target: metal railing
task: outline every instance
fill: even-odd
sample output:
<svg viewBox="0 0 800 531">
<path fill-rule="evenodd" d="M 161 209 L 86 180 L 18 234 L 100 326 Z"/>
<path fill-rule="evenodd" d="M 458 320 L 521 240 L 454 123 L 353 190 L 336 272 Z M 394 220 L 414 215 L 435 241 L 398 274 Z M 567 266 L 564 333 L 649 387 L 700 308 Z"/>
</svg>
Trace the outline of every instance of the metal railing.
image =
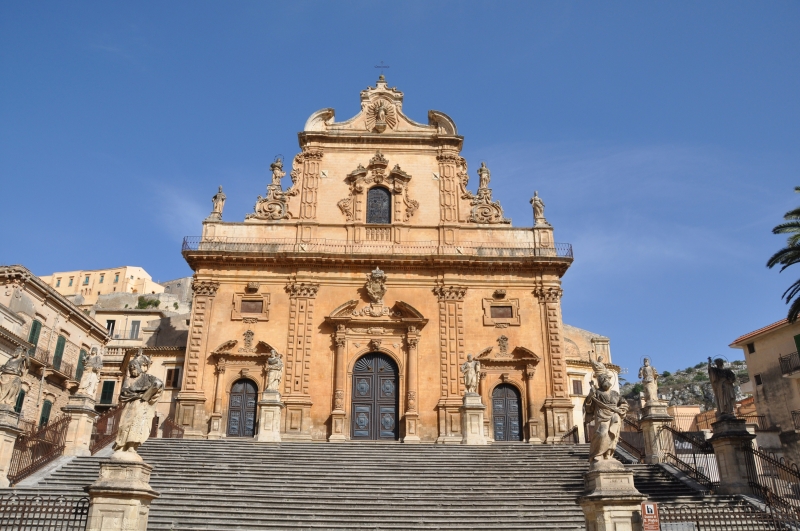
<svg viewBox="0 0 800 531">
<path fill-rule="evenodd" d="M 634 422 L 625 416 L 620 432 L 619 444 L 642 464 L 644 461 L 645 453 L 644 437 L 641 428 L 638 423 Z"/>
<path fill-rule="evenodd" d="M 718 486 L 720 481 L 716 458 L 711 444 L 704 440 L 691 436 L 687 433 L 676 430 L 670 426 L 662 426 L 657 435 L 658 439 L 659 458 L 661 462 L 671 464 L 711 491 Z"/>
<path fill-rule="evenodd" d="M 134 329 L 113 330 L 113 332 L 108 332 L 112 340 L 137 340 L 141 339 L 141 329 L 132 328 Z"/>
<path fill-rule="evenodd" d="M 62 455 L 65 447 L 67 430 L 71 419 L 70 415 L 64 415 L 56 419 L 52 420 L 32 434 L 20 434 L 15 442 L 8 474 L 9 481 L 13 485 L 37 471 Z"/>
<path fill-rule="evenodd" d="M 579 426 L 575 425 L 560 438 L 556 442 L 556 444 L 579 444 L 579 438 L 578 427 Z"/>
<path fill-rule="evenodd" d="M 173 417 L 168 417 L 162 424 L 162 438 L 169 438 L 182 439 L 184 434 L 184 428 L 179 425 L 174 421 Z"/>
<path fill-rule="evenodd" d="M 669 503 L 660 503 L 658 507 L 659 517 L 662 524 L 671 524 L 670 529 L 681 529 L 699 531 L 786 531 L 796 528 L 797 522 L 783 513 L 779 510 L 768 505 L 762 511 L 741 499 L 728 499 L 715 503 L 710 502 L 677 505 Z"/>
<path fill-rule="evenodd" d="M 767 424 L 766 420 L 765 415 L 751 414 L 744 415 L 737 415 L 737 418 L 740 419 L 745 420 L 748 425 L 754 425 L 756 431 L 762 431 L 767 429 Z"/>
<path fill-rule="evenodd" d="M 120 417 L 123 409 L 122 407 L 114 407 L 105 412 L 97 418 L 94 426 L 90 444 L 90 452 L 93 455 L 116 439 Z"/>
<path fill-rule="evenodd" d="M 89 498 L 76 496 L 23 496 L 12 494 L 12 495 L 0 497 L 0 528 L 4 531 L 42 531 L 47 530 L 70 531 L 82 531 L 86 529 L 89 510 Z"/>
<path fill-rule="evenodd" d="M 44 348 L 36 346 L 38 347 L 32 347 L 28 352 L 29 358 L 34 360 L 40 363 L 45 365 L 49 365 L 51 360 L 51 355 L 50 351 Z"/>
<path fill-rule="evenodd" d="M 753 448 L 749 443 L 742 446 L 745 457 L 749 484 L 754 495 L 767 502 L 772 506 L 792 514 L 795 520 L 800 521 L 800 469 L 794 464 L 769 452 Z"/>
<path fill-rule="evenodd" d="M 356 243 L 343 240 L 319 239 L 302 242 L 290 238 L 277 239 L 221 237 L 203 239 L 199 237 L 184 237 L 182 251 L 235 252 L 270 254 L 291 253 L 354 255 L 384 255 L 421 256 L 438 255 L 492 257 L 530 257 L 573 258 L 572 244 L 562 243 L 555 243 L 550 246 L 538 246 L 531 242 L 508 243 L 474 242 L 461 242 L 442 246 L 438 242 L 430 241 L 407 243 L 389 243 L 383 244 L 371 242 Z"/>
<path fill-rule="evenodd" d="M 780 356 L 779 360 L 781 371 L 783 375 L 789 374 L 794 372 L 800 370 L 800 356 L 797 351 L 789 354 Z"/>
</svg>

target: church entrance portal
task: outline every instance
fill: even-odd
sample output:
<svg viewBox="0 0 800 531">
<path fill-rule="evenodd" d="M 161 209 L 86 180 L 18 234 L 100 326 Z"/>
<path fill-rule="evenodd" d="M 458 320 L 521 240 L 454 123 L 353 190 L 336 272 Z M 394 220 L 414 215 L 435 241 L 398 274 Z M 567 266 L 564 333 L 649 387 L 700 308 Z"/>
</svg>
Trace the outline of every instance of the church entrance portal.
<svg viewBox="0 0 800 531">
<path fill-rule="evenodd" d="M 520 393 L 515 387 L 509 384 L 500 384 L 492 391 L 492 414 L 494 430 L 494 437 L 495 441 L 519 441 L 523 440 L 520 401 Z"/>
<path fill-rule="evenodd" d="M 255 424 L 257 393 L 257 387 L 251 380 L 245 379 L 235 381 L 231 389 L 227 429 L 227 437 L 253 437 L 255 434 Z"/>
<path fill-rule="evenodd" d="M 384 354 L 369 353 L 357 360 L 354 367 L 353 374 L 352 407 L 351 412 L 352 422 L 351 439 L 356 440 L 396 440 L 398 436 L 398 370 L 393 360 Z"/>
</svg>

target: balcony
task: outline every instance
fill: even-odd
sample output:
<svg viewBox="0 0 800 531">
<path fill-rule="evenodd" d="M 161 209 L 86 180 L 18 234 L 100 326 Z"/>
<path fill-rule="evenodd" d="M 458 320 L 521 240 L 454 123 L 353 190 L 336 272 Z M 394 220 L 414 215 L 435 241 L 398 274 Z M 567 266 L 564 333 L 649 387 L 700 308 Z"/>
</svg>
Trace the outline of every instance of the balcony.
<svg viewBox="0 0 800 531">
<path fill-rule="evenodd" d="M 779 361 L 782 374 L 784 378 L 793 378 L 795 379 L 800 378 L 800 356 L 797 351 L 790 354 L 780 356 Z"/>
<path fill-rule="evenodd" d="M 50 351 L 40 347 L 32 347 L 28 353 L 28 357 L 33 367 L 38 367 L 47 372 L 46 376 L 53 375 L 65 382 L 74 379 L 75 371 L 74 365 L 68 362 L 60 361 L 57 368 L 53 364 L 52 354 Z"/>
<path fill-rule="evenodd" d="M 141 333 L 141 329 L 134 328 L 127 330 L 114 330 L 113 332 L 109 332 L 111 339 L 117 341 L 123 341 L 130 340 L 137 341 L 142 339 Z"/>
</svg>

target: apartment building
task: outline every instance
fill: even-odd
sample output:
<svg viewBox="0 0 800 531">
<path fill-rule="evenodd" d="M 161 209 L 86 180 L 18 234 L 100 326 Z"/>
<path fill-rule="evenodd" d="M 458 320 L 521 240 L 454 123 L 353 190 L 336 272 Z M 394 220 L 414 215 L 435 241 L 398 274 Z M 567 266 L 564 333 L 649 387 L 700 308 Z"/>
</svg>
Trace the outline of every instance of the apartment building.
<svg viewBox="0 0 800 531">
<path fill-rule="evenodd" d="M 157 294 L 164 292 L 164 287 L 153 281 L 151 276 L 141 267 L 133 266 L 124 266 L 115 268 L 107 269 L 58 272 L 39 278 L 60 294 L 70 298 L 77 305 L 82 308 L 90 307 L 96 303 L 99 296 L 111 293 Z"/>
</svg>

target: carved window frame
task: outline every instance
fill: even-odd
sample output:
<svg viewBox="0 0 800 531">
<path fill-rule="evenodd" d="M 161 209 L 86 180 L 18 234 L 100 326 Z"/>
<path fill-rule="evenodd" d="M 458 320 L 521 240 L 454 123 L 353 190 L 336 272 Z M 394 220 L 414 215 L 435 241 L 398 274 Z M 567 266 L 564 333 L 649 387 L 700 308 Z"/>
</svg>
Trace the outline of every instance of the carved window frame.
<svg viewBox="0 0 800 531">
<path fill-rule="evenodd" d="M 234 292 L 232 302 L 231 320 L 241 320 L 244 318 L 253 318 L 259 321 L 269 321 L 269 315 L 270 293 L 252 293 L 251 292 Z M 251 301 L 262 301 L 262 311 L 259 313 L 241 313 L 242 300 Z"/>
<path fill-rule="evenodd" d="M 483 312 L 484 310 L 483 322 L 484 326 L 520 326 L 521 322 L 519 310 L 519 299 L 503 299 L 483 298 Z M 503 306 L 511 306 L 512 310 L 512 318 L 492 318 L 491 313 L 492 307 L 500 307 Z"/>
</svg>

